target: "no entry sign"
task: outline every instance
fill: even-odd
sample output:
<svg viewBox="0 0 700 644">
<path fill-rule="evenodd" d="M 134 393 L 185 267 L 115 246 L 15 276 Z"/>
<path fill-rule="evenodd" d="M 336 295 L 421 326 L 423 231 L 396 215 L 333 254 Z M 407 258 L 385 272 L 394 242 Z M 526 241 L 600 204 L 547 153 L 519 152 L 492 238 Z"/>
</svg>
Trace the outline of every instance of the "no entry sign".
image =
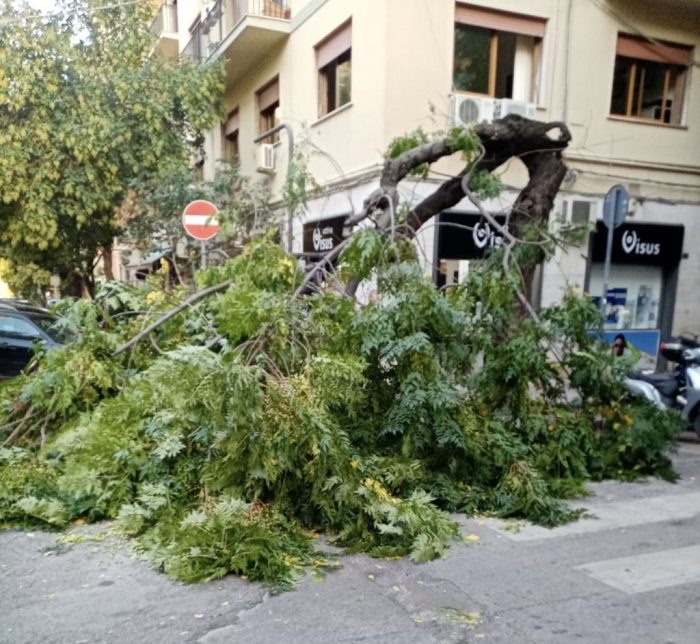
<svg viewBox="0 0 700 644">
<path fill-rule="evenodd" d="M 187 205 L 183 211 L 182 220 L 186 232 L 195 239 L 203 241 L 210 239 L 218 233 L 219 229 L 219 224 L 217 219 L 218 209 L 214 204 L 206 200 L 194 200 Z"/>
</svg>

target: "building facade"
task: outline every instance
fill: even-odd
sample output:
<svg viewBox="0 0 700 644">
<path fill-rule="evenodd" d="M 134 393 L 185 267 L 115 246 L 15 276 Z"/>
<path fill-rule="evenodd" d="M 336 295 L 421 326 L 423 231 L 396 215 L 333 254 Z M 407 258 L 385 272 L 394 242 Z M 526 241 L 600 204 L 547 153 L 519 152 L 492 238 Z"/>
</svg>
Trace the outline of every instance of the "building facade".
<svg viewBox="0 0 700 644">
<path fill-rule="evenodd" d="M 569 169 L 551 219 L 590 223 L 596 228 L 581 246 L 558 252 L 541 272 L 538 300 L 542 306 L 557 301 L 566 285 L 575 284 L 595 297 L 602 297 L 605 231 L 601 223 L 605 196 L 614 185 L 622 185 L 630 196 L 625 223 L 615 231 L 606 312 L 610 329 L 657 329 L 662 336 L 683 332 L 700 333 L 700 251 L 700 29 L 700 0 L 241 0 L 178 0 L 161 8 L 171 17 L 157 44 L 164 54 L 190 56 L 202 61 L 216 56 L 225 59 L 227 119 L 208 136 L 202 170 L 204 178 L 212 177 L 218 158 L 238 158 L 243 174 L 268 176 L 274 191 L 281 191 L 292 149 L 306 151 L 311 172 L 323 188 L 323 194 L 310 202 L 303 219 L 291 221 L 291 247 L 298 253 L 330 248 L 344 217 L 361 209 L 364 198 L 377 186 L 385 149 L 393 139 L 420 128 L 428 132 L 515 112 L 543 121 L 565 121 L 574 137 L 564 155 Z M 442 282 L 458 281 L 497 239 L 466 200 L 423 228 L 417 240 L 426 271 Z M 402 197 L 409 203 L 422 198 L 463 167 L 456 157 L 436 163 L 428 179 L 401 184 Z M 498 170 L 506 190 L 487 208 L 504 218 L 527 177 L 524 166 L 517 159 Z M 455 220 L 473 228 L 461 238 L 440 224 Z M 262 141 L 259 136 L 278 125 L 282 129 Z"/>
</svg>

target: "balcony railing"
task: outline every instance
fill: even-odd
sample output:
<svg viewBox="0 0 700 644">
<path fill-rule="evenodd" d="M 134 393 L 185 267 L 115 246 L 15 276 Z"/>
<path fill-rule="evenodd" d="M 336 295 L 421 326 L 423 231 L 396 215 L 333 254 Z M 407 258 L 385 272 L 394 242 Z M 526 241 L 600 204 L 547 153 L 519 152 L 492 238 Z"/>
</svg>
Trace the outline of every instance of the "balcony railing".
<svg viewBox="0 0 700 644">
<path fill-rule="evenodd" d="M 158 36 L 165 34 L 178 34 L 177 5 L 167 4 L 162 4 L 155 18 L 151 28 L 152 32 Z"/>
<path fill-rule="evenodd" d="M 203 61 L 210 56 L 229 33 L 247 16 L 255 16 L 288 20 L 290 16 L 289 0 L 218 0 L 207 10 L 203 10 L 199 22 L 192 33 L 191 39 L 182 51 L 182 55 L 199 61 Z"/>
</svg>

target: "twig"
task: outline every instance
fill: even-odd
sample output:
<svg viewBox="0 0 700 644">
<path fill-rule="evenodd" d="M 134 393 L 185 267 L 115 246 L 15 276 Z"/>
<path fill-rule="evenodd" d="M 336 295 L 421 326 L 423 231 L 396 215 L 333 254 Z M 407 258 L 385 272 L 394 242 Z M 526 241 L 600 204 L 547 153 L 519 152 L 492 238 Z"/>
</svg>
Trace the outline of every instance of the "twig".
<svg viewBox="0 0 700 644">
<path fill-rule="evenodd" d="M 40 431 L 40 435 L 41 439 L 40 443 L 40 447 L 43 447 L 45 443 L 46 435 L 46 428 L 50 419 L 52 416 L 51 414 L 47 414 L 41 426 Z"/>
<path fill-rule="evenodd" d="M 33 407 L 29 406 L 24 416 L 21 420 L 18 426 L 7 439 L 3 442 L 2 447 L 13 444 L 18 438 L 20 438 L 26 429 L 23 430 L 27 421 L 33 417 Z"/>
<path fill-rule="evenodd" d="M 115 357 L 130 348 L 134 346 L 154 330 L 175 316 L 193 303 L 211 294 L 222 291 L 229 287 L 231 282 L 227 281 L 199 291 L 188 298 L 175 308 L 166 313 L 153 323 L 144 329 L 133 338 L 121 346 L 113 352 L 112 356 Z"/>
</svg>

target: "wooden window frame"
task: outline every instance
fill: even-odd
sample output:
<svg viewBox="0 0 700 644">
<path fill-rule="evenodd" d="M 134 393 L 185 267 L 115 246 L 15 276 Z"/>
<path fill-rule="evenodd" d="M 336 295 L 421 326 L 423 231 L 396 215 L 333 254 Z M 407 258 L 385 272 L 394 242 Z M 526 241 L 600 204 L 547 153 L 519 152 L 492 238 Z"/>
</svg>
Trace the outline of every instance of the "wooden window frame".
<svg viewBox="0 0 700 644">
<path fill-rule="evenodd" d="M 222 156 L 224 160 L 235 163 L 239 156 L 239 136 L 240 122 L 239 109 L 237 108 L 230 112 L 226 121 L 222 126 Z"/>
<path fill-rule="evenodd" d="M 455 29 L 459 25 L 484 29 L 490 31 L 489 64 L 486 95 L 495 98 L 498 74 L 498 64 L 499 34 L 504 33 L 514 34 L 518 36 L 529 36 L 533 38 L 532 59 L 532 75 L 530 81 L 530 101 L 536 101 L 538 94 L 542 47 L 542 40 L 546 32 L 547 19 L 480 7 L 463 3 L 457 3 L 455 9 Z"/>
<path fill-rule="evenodd" d="M 318 72 L 318 114 L 320 118 L 332 113 L 348 103 L 340 104 L 340 85 L 338 81 L 338 66 L 346 61 L 350 63 L 350 73 L 352 78 L 352 20 L 347 20 L 319 43 L 315 45 L 316 65 Z M 332 105 L 329 99 L 329 87 L 331 74 L 335 85 L 335 90 Z"/>
<path fill-rule="evenodd" d="M 276 77 L 256 92 L 258 115 L 258 133 L 261 134 L 277 125 L 276 113 L 280 106 L 279 89 L 279 77 Z M 265 143 L 276 143 L 279 139 L 279 131 L 260 142 Z"/>
<path fill-rule="evenodd" d="M 625 113 L 621 114 L 612 112 L 612 103 L 610 114 L 614 118 L 621 118 L 667 126 L 678 126 L 682 124 L 682 109 L 684 101 L 688 70 L 692 61 L 692 48 L 685 46 L 659 42 L 652 42 L 624 34 L 618 34 L 616 50 L 616 61 L 623 58 L 631 61 L 627 89 Z M 664 82 L 658 119 L 641 115 L 642 108 L 641 103 L 646 77 L 644 62 L 663 65 Z M 671 85 L 673 85 L 673 99 L 670 110 L 669 123 L 664 120 L 671 94 Z"/>
</svg>

